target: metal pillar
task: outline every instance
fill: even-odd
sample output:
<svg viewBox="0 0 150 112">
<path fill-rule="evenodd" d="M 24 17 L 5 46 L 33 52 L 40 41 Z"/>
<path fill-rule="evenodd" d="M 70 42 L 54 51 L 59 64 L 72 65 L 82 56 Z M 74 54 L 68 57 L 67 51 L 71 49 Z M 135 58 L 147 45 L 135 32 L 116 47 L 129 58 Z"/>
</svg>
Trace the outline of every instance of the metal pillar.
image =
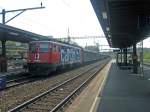
<svg viewBox="0 0 150 112">
<path fill-rule="evenodd" d="M 4 56 L 5 58 L 6 54 L 6 44 L 5 46 L 6 42 L 7 41 L 3 40 L 1 41 L 2 45 L 2 56 Z"/>
<path fill-rule="evenodd" d="M 123 49 L 121 49 L 121 66 L 123 63 Z"/>
<path fill-rule="evenodd" d="M 4 40 L 1 41 L 2 45 L 2 54 L 0 58 L 0 64 L 1 72 L 7 72 L 7 64 L 6 51 L 6 44 L 5 46 L 6 41 Z"/>
<path fill-rule="evenodd" d="M 118 51 L 116 54 L 116 62 L 118 66 Z"/>
<path fill-rule="evenodd" d="M 140 59 L 140 71 L 141 77 L 144 77 L 144 73 L 143 62 L 143 41 L 141 42 L 141 46 Z"/>
<path fill-rule="evenodd" d="M 0 67 L 1 65 L 0 69 L 1 67 L 1 72 L 7 72 L 7 64 L 6 51 L 6 40 L 1 40 L 2 46 L 2 51 L 0 59 Z M 2 24 L 5 24 L 5 15 L 6 13 L 4 8 L 2 11 Z M 5 34 L 2 35 L 5 36 Z"/>
<path fill-rule="evenodd" d="M 127 66 L 127 48 L 124 48 L 123 52 L 124 54 L 124 65 Z"/>
<path fill-rule="evenodd" d="M 5 9 L 3 9 L 2 12 L 2 24 L 5 24 Z"/>
<path fill-rule="evenodd" d="M 2 46 L 2 56 L 6 56 L 6 44 L 5 46 L 6 41 L 5 40 L 1 40 Z M 2 24 L 5 24 L 5 15 L 6 13 L 4 8 L 2 11 Z M 4 33 L 3 36 L 5 36 Z"/>
<path fill-rule="evenodd" d="M 132 57 L 133 61 L 133 73 L 137 74 L 138 70 L 137 72 L 137 55 L 136 48 L 136 44 L 133 44 L 133 59 Z"/>
<path fill-rule="evenodd" d="M 143 52 L 143 40 L 142 43 L 142 54 L 141 59 L 142 69 L 141 73 L 142 71 L 141 76 L 144 77 L 144 73 L 143 62 L 143 57 L 144 59 Z"/>
<path fill-rule="evenodd" d="M 120 62 L 122 65 L 122 49 L 120 49 L 120 56 L 121 62 Z"/>
</svg>

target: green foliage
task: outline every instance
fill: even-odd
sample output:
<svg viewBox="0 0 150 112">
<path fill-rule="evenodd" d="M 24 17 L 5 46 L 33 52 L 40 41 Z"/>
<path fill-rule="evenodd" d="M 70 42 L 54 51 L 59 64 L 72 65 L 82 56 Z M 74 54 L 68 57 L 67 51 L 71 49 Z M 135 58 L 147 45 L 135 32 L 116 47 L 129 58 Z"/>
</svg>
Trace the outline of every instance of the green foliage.
<svg viewBox="0 0 150 112">
<path fill-rule="evenodd" d="M 143 57 L 144 55 L 144 59 L 150 59 L 150 52 L 144 52 Z"/>
<path fill-rule="evenodd" d="M 148 48 L 143 48 L 143 54 L 144 62 L 150 62 L 150 49 Z"/>
</svg>

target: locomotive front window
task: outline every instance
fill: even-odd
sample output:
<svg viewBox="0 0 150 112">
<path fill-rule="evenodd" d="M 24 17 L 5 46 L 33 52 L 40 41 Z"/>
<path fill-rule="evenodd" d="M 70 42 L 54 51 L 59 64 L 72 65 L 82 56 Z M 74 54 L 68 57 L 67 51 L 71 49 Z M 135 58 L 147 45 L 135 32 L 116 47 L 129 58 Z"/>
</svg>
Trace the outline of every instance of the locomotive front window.
<svg viewBox="0 0 150 112">
<path fill-rule="evenodd" d="M 40 52 L 48 52 L 49 46 L 49 44 L 47 43 L 43 43 L 41 44 L 40 45 Z"/>
<path fill-rule="evenodd" d="M 29 51 L 33 52 L 32 53 L 36 52 L 36 44 L 33 44 L 33 43 L 29 45 Z"/>
</svg>

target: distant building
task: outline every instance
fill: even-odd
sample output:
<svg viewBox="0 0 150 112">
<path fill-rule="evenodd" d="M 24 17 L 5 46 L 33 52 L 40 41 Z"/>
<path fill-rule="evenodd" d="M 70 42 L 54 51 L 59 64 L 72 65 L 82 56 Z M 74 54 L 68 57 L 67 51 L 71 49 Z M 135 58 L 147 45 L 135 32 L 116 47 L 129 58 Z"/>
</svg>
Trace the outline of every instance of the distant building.
<svg viewBox="0 0 150 112">
<path fill-rule="evenodd" d="M 99 52 L 99 48 L 96 46 L 85 46 L 85 49 L 88 50 L 95 51 Z"/>
</svg>

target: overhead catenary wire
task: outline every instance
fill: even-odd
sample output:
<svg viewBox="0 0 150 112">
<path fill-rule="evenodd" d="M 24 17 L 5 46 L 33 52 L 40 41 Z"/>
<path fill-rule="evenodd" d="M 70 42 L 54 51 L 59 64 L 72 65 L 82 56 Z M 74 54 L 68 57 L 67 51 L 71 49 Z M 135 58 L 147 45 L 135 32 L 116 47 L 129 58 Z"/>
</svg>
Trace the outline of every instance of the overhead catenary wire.
<svg viewBox="0 0 150 112">
<path fill-rule="evenodd" d="M 38 21 L 34 19 L 33 21 L 33 19 L 21 16 L 20 15 L 17 19 L 17 21 L 21 23 L 24 24 L 25 24 L 29 26 L 34 23 L 35 23 L 35 25 L 40 27 L 41 28 L 42 26 L 43 29 L 48 31 L 48 26 L 39 22 Z M 12 12 L 12 13 L 7 14 L 6 18 L 6 22 L 9 18 L 12 18 L 12 16 L 16 15 L 16 12 Z M 16 20 L 15 18 L 13 21 L 10 21 L 9 25 L 13 25 L 14 24 L 10 24 Z M 1 8 L 2 8 L 2 7 L 1 6 Z M 18 20 L 19 20 L 20 21 L 18 21 Z"/>
</svg>

